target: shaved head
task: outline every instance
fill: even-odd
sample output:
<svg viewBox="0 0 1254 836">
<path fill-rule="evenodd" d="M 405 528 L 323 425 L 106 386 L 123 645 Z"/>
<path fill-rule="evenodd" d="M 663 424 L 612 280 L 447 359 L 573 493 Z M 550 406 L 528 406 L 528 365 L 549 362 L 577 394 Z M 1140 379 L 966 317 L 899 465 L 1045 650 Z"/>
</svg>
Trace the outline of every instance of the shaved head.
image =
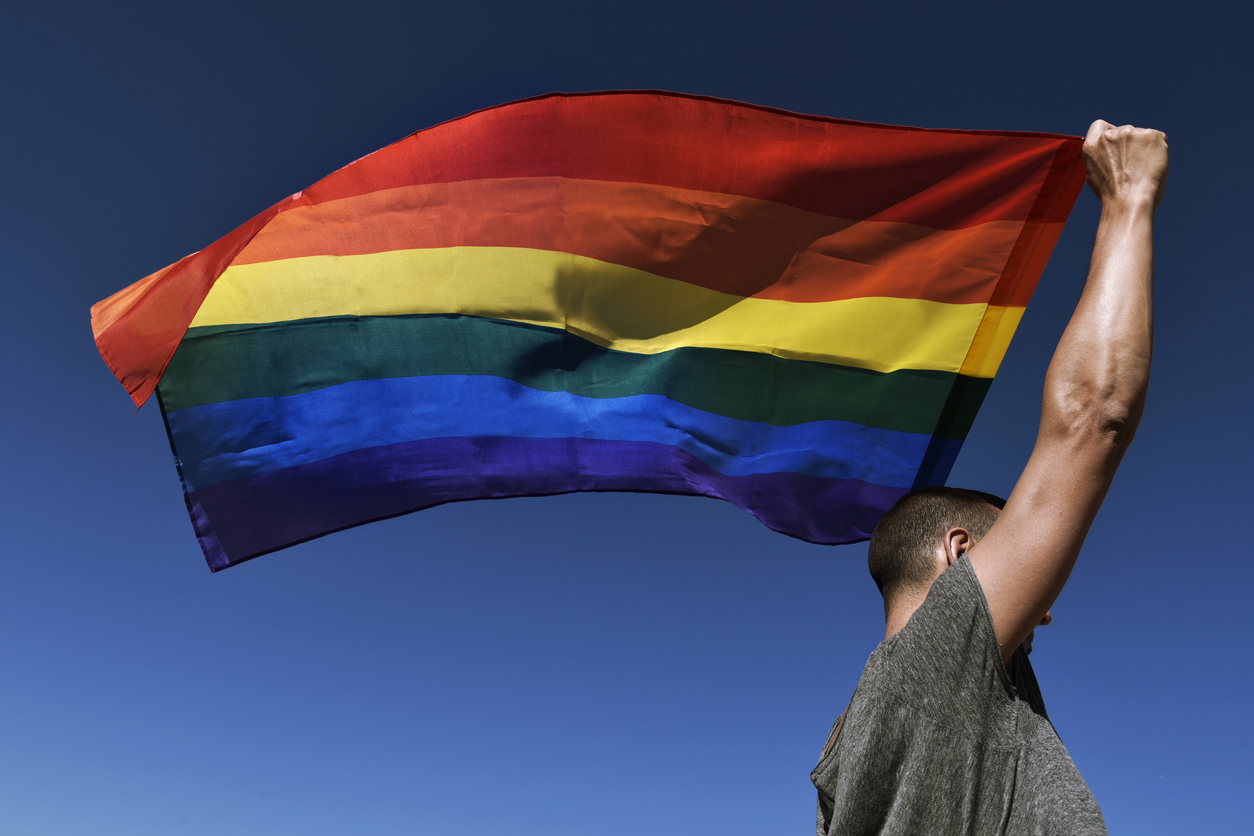
<svg viewBox="0 0 1254 836">
<path fill-rule="evenodd" d="M 1004 499 L 984 492 L 948 487 L 926 487 L 908 494 L 897 501 L 878 523 L 871 539 L 868 555 L 869 570 L 888 606 L 891 600 L 902 592 L 927 587 L 935 577 L 935 553 L 946 532 L 955 528 L 964 528 L 977 540 L 983 537 L 992 526 L 1005 503 Z"/>
</svg>

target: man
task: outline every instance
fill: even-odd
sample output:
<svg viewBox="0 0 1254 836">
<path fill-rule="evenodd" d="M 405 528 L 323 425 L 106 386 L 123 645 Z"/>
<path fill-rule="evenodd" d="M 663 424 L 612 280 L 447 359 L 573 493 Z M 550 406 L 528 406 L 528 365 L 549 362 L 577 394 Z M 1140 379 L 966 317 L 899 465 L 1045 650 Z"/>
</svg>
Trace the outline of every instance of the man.
<svg viewBox="0 0 1254 836">
<path fill-rule="evenodd" d="M 1065 585 L 1084 540 L 1141 416 L 1148 384 L 1152 335 L 1152 223 L 1167 177 L 1167 142 L 1162 133 L 1097 121 L 1083 144 L 1090 185 L 1103 206 L 1086 287 L 1047 371 L 1039 433 L 1031 458 L 1008 500 L 969 491 L 933 487 L 905 497 L 879 522 L 868 551 L 871 571 L 885 599 L 886 639 L 870 657 L 849 707 L 836 724 L 812 777 L 819 795 L 818 834 L 1105 834 L 1102 812 L 1048 720 L 1028 658 L 1035 627 L 1050 623 L 1050 608 Z"/>
</svg>

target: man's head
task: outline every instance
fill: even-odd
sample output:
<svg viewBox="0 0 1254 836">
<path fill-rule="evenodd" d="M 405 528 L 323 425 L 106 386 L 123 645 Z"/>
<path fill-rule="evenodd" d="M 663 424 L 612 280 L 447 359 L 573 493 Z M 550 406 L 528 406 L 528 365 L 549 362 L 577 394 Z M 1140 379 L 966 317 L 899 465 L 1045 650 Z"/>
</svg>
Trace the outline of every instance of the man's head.
<svg viewBox="0 0 1254 836">
<path fill-rule="evenodd" d="M 994 495 L 972 490 L 944 487 L 927 487 L 908 494 L 896 502 L 877 524 L 870 543 L 868 558 L 870 572 L 884 598 L 886 613 L 902 594 L 925 593 L 945 565 L 938 553 L 948 532 L 956 528 L 965 529 L 974 541 L 982 538 L 993 525 L 1006 500 Z"/>
</svg>

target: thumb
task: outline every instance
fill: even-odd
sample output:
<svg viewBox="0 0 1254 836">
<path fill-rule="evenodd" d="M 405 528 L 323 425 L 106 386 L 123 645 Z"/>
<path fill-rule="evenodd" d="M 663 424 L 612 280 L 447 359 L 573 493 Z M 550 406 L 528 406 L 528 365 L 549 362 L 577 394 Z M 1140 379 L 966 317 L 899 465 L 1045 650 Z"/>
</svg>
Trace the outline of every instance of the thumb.
<svg viewBox="0 0 1254 836">
<path fill-rule="evenodd" d="M 1091 145 L 1097 141 L 1106 130 L 1115 127 L 1104 120 L 1098 119 L 1092 123 L 1087 132 L 1085 138 L 1085 145 Z"/>
</svg>

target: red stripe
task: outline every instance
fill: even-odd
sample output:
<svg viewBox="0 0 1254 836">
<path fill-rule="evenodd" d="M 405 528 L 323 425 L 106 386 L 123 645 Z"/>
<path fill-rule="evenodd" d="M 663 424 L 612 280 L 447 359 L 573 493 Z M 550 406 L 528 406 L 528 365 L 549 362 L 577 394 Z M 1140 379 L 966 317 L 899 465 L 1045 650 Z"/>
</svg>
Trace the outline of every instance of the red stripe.
<svg viewBox="0 0 1254 836">
<path fill-rule="evenodd" d="M 930 130 L 852 122 L 790 113 L 733 102 L 663 93 L 628 92 L 572 96 L 556 94 L 489 109 L 414 134 L 326 178 L 304 193 L 309 202 L 332 200 L 389 188 L 487 178 L 560 176 L 581 179 L 647 183 L 757 198 L 846 219 L 894 221 L 950 230 L 994 220 L 1027 220 L 1059 146 L 1080 143 L 1080 138 L 1057 135 Z M 1064 222 L 1067 207 L 1060 207 L 1051 215 L 1033 220 Z"/>
</svg>

